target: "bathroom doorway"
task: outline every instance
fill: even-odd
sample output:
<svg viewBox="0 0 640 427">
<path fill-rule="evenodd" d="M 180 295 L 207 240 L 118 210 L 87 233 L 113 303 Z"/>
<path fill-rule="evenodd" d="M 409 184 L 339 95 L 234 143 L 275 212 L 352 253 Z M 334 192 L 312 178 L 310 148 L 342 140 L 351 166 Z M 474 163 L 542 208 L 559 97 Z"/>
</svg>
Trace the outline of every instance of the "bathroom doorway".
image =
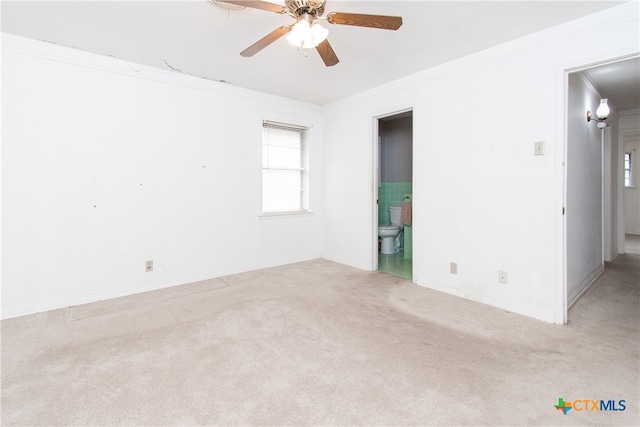
<svg viewBox="0 0 640 427">
<path fill-rule="evenodd" d="M 377 240 L 375 259 L 378 270 L 407 279 L 412 280 L 413 276 L 412 262 L 413 256 L 412 232 L 413 222 L 412 204 L 413 200 L 413 112 L 410 110 L 383 117 L 377 118 L 377 180 L 376 184 L 377 216 L 376 236 Z"/>
</svg>

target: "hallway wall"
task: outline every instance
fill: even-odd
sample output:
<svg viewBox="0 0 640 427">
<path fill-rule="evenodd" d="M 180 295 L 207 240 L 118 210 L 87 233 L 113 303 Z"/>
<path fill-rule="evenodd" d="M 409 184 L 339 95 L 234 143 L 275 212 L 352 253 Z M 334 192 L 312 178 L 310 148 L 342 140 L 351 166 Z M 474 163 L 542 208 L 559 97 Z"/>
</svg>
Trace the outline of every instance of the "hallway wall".
<svg viewBox="0 0 640 427">
<path fill-rule="evenodd" d="M 567 293 L 569 305 L 573 303 L 576 299 L 604 269 L 603 260 L 609 261 L 616 257 L 611 253 L 617 246 L 616 223 L 617 201 L 613 196 L 617 194 L 616 189 L 617 151 L 617 116 L 614 105 L 610 105 L 611 111 L 607 121 L 609 126 L 603 130 L 597 128 L 596 122 L 586 122 L 586 111 L 592 111 L 593 115 L 603 96 L 591 84 L 582 72 L 569 74 L 567 146 L 566 218 L 567 226 Z M 603 163 L 603 141 L 604 137 L 604 169 L 601 173 Z"/>
</svg>

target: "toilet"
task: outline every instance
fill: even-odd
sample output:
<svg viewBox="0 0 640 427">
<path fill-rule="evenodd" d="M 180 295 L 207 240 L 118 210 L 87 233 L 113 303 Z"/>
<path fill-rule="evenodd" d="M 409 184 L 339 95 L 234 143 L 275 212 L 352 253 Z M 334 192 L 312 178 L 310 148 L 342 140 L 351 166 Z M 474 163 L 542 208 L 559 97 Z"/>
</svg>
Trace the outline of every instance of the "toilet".
<svg viewBox="0 0 640 427">
<path fill-rule="evenodd" d="M 401 219 L 401 205 L 390 205 L 389 209 L 389 214 L 391 225 L 382 225 L 378 227 L 378 234 L 381 239 L 381 254 L 394 254 L 400 251 L 400 241 L 403 229 L 404 229 Z"/>
</svg>

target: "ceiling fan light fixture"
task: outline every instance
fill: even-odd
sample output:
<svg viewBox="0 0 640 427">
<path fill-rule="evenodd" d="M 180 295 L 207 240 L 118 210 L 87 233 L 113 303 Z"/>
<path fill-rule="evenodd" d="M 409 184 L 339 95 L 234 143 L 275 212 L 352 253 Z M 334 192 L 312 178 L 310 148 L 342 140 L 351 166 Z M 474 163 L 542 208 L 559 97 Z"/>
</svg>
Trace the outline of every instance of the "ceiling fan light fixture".
<svg viewBox="0 0 640 427">
<path fill-rule="evenodd" d="M 310 49 L 315 48 L 326 66 L 330 67 L 338 64 L 339 60 L 327 38 L 329 31 L 325 28 L 315 23 L 315 19 L 323 19 L 333 25 L 343 25 L 390 30 L 398 30 L 402 25 L 402 16 L 374 15 L 354 13 L 331 12 L 323 18 L 326 0 L 284 0 L 285 6 L 265 0 L 261 1 L 231 0 L 208 0 L 212 1 L 221 1 L 250 8 L 273 12 L 282 15 L 288 15 L 297 21 L 291 25 L 282 25 L 241 52 L 240 55 L 244 57 L 251 57 L 285 35 L 289 43 L 293 45 L 298 49 Z"/>
<path fill-rule="evenodd" d="M 309 23 L 309 21 L 305 19 L 300 19 L 293 27 L 286 37 L 290 44 L 299 48 L 315 48 L 327 38 L 329 31 L 320 25 L 315 23 Z"/>
<path fill-rule="evenodd" d="M 211 3 L 219 7 L 229 11 L 238 11 L 246 8 L 242 5 L 228 3 L 221 0 L 210 0 Z"/>
</svg>

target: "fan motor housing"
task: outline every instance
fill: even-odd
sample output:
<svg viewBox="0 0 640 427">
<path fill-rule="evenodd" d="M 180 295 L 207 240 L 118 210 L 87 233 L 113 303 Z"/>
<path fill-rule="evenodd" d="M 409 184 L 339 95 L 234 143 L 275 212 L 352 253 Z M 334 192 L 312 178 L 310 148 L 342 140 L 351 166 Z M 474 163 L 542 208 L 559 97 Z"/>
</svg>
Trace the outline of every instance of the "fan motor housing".
<svg viewBox="0 0 640 427">
<path fill-rule="evenodd" d="M 307 14 L 316 17 L 322 16 L 324 12 L 324 6 L 325 0 L 285 0 L 285 4 L 292 14 L 296 16 L 301 16 Z"/>
</svg>

